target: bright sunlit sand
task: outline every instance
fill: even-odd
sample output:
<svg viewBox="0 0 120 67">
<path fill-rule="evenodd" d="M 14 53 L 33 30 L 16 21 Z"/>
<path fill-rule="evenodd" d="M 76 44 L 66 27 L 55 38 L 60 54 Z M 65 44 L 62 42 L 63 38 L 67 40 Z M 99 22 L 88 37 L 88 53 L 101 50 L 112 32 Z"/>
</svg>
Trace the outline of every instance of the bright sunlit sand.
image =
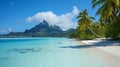
<svg viewBox="0 0 120 67">
<path fill-rule="evenodd" d="M 82 42 L 86 44 L 89 44 L 89 45 L 92 44 L 92 45 L 99 45 L 95 47 L 105 52 L 110 53 L 112 55 L 120 58 L 120 52 L 119 51 L 120 51 L 120 42 L 117 42 L 117 41 L 102 41 L 102 40 L 83 40 Z M 100 45 L 100 46 L 99 46 Z"/>
</svg>

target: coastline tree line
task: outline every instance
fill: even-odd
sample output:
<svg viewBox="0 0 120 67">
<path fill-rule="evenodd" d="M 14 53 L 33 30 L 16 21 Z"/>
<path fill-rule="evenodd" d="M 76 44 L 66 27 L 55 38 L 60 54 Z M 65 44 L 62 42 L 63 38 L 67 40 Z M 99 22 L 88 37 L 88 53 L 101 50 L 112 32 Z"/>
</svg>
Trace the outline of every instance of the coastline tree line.
<svg viewBox="0 0 120 67">
<path fill-rule="evenodd" d="M 104 37 L 109 38 L 107 37 L 114 39 L 120 39 L 120 0 L 92 0 L 92 7 L 93 9 L 99 6 L 98 11 L 97 9 L 96 15 L 99 15 L 100 16 L 99 21 L 95 22 L 94 23 L 95 19 L 96 18 L 89 16 L 88 10 L 87 12 L 87 9 L 85 9 L 81 12 L 79 14 L 77 18 L 78 18 L 78 26 L 75 32 L 74 32 L 69 36 L 72 38 L 85 39 L 89 39 L 100 38 Z"/>
</svg>

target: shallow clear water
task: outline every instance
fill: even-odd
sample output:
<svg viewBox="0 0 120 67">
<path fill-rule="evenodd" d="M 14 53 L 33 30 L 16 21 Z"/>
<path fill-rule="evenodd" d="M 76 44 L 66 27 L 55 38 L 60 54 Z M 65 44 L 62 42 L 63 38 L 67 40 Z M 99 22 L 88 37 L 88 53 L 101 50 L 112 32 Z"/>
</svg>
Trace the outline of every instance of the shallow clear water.
<svg viewBox="0 0 120 67">
<path fill-rule="evenodd" d="M 107 54 L 103 56 L 102 54 L 106 54 L 100 51 L 94 51 L 94 49 L 84 48 L 66 48 L 64 47 L 71 46 L 83 45 L 82 43 L 73 39 L 61 38 L 54 38 L 48 37 L 46 38 L 8 38 L 0 39 L 0 67 L 117 67 L 113 65 L 117 65 L 119 67 L 119 65 L 118 65 L 120 61 L 115 58 L 112 58 L 115 60 L 108 59 L 108 56 L 110 55 Z M 112 63 L 107 61 L 113 61 L 116 63 L 110 64 Z"/>
</svg>

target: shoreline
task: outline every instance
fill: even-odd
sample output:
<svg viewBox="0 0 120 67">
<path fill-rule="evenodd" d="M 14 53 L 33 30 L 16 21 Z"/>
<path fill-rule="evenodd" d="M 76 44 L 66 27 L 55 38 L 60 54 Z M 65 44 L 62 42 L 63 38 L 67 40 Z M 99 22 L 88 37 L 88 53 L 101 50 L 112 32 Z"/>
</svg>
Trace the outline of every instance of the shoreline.
<svg viewBox="0 0 120 67">
<path fill-rule="evenodd" d="M 119 58 L 120 58 L 120 51 L 119 53 L 120 49 L 120 42 L 115 41 L 111 41 L 101 40 L 82 40 L 80 41 L 86 45 L 95 45 L 95 49 L 96 48 L 100 50 L 108 53 Z M 97 46 L 96 47 L 96 45 L 97 45 Z M 102 45 L 102 46 L 101 47 L 101 45 Z"/>
</svg>

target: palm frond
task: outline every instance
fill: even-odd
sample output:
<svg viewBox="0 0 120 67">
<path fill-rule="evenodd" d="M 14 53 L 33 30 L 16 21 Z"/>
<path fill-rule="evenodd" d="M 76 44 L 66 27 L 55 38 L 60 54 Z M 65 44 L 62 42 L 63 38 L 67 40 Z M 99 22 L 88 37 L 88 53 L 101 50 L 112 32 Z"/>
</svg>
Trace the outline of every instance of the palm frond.
<svg viewBox="0 0 120 67">
<path fill-rule="evenodd" d="M 93 3 L 92 8 L 94 8 L 100 5 L 104 4 L 105 0 L 92 0 L 92 5 Z"/>
<path fill-rule="evenodd" d="M 95 20 L 95 18 L 93 17 L 89 17 L 90 19 Z"/>
<path fill-rule="evenodd" d="M 101 14 L 103 10 L 105 5 L 102 5 L 98 10 L 96 13 L 96 16 Z"/>
</svg>

